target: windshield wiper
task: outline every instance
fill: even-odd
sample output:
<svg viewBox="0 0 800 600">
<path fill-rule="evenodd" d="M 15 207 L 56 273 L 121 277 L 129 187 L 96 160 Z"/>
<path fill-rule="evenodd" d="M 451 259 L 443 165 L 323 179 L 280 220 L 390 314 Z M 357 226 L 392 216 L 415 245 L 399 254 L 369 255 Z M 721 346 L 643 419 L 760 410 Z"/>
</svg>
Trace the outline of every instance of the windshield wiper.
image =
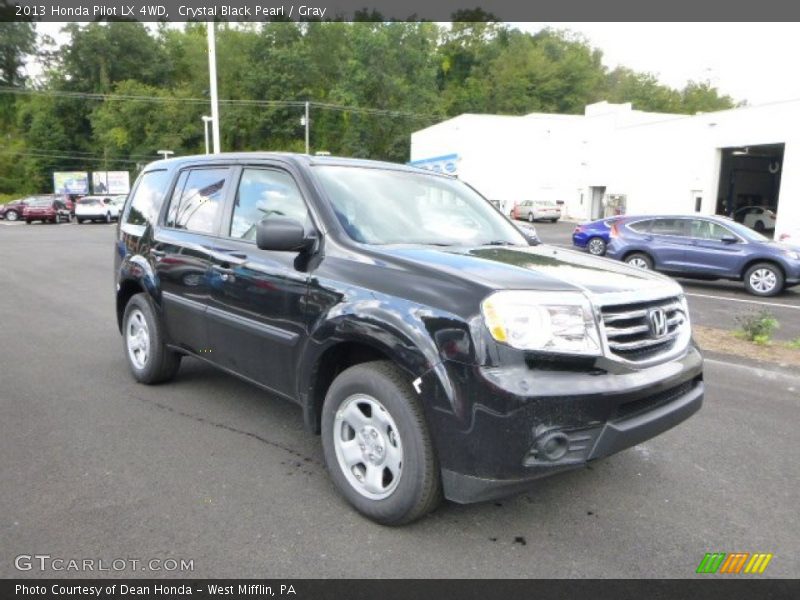
<svg viewBox="0 0 800 600">
<path fill-rule="evenodd" d="M 519 244 L 505 240 L 492 240 L 481 245 L 490 246 L 516 246 Z"/>
</svg>

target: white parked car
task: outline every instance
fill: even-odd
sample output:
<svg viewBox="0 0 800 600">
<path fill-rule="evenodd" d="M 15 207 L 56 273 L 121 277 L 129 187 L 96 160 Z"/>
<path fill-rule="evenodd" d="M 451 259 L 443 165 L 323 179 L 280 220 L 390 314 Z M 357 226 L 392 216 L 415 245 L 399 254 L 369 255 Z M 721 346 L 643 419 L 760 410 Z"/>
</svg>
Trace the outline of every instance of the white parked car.
<svg viewBox="0 0 800 600">
<path fill-rule="evenodd" d="M 125 195 L 121 196 L 86 196 L 78 200 L 75 207 L 75 216 L 79 225 L 85 221 L 104 221 L 108 223 L 118 219 L 125 199 Z"/>
<path fill-rule="evenodd" d="M 511 212 L 512 219 L 526 219 L 530 222 L 538 220 L 548 220 L 555 223 L 561 216 L 561 208 L 556 202 L 543 200 L 526 200 L 516 205 Z"/>
<path fill-rule="evenodd" d="M 756 231 L 761 232 L 768 230 L 774 230 L 776 222 L 776 217 L 775 212 L 765 207 L 755 206 L 749 206 L 741 208 L 735 212 L 733 216 L 734 220 Z"/>
</svg>

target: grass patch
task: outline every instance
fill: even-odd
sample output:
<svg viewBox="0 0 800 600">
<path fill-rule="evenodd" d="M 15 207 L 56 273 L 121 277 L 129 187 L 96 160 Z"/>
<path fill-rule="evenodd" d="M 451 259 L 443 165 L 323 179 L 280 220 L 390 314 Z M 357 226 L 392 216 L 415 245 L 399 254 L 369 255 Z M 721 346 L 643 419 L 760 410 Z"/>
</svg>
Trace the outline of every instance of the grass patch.
<svg viewBox="0 0 800 600">
<path fill-rule="evenodd" d="M 779 328 L 779 322 L 768 310 L 762 310 L 761 311 L 738 316 L 735 319 L 741 328 L 735 332 L 735 335 L 741 339 L 760 345 L 768 345 L 775 330 Z"/>
<path fill-rule="evenodd" d="M 788 343 L 759 344 L 745 339 L 741 332 L 737 332 L 709 327 L 694 325 L 692 328 L 695 341 L 701 349 L 722 354 L 738 356 L 762 362 L 767 362 L 800 367 L 800 340 Z"/>
</svg>

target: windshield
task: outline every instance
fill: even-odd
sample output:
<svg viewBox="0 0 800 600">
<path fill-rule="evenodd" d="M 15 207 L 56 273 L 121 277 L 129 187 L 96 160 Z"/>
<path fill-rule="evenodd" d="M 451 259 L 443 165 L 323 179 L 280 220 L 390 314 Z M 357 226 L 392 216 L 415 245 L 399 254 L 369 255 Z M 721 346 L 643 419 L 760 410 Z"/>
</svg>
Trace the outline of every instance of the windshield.
<svg viewBox="0 0 800 600">
<path fill-rule="evenodd" d="M 90 206 L 102 204 L 100 200 L 95 198 L 83 198 L 85 199 L 78 200 L 78 204 L 86 206 Z"/>
<path fill-rule="evenodd" d="M 354 241 L 370 244 L 413 244 L 458 245 L 529 245 L 516 228 L 492 207 L 490 203 L 462 182 L 440 176 L 384 169 L 338 166 L 315 166 L 315 173 L 328 196 L 339 221 L 347 233 Z"/>
</svg>

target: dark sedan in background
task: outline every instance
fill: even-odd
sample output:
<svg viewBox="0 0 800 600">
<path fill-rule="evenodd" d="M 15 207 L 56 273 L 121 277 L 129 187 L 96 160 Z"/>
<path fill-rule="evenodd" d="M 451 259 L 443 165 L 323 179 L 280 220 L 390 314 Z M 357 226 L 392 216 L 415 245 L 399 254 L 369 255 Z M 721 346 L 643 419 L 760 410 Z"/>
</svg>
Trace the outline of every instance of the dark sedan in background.
<svg viewBox="0 0 800 600">
<path fill-rule="evenodd" d="M 711 216 L 642 216 L 619 219 L 610 225 L 610 241 L 605 255 L 643 269 L 652 269 L 677 276 L 709 280 L 722 279 L 742 281 L 748 293 L 760 296 L 774 296 L 786 288 L 800 283 L 800 247 L 773 241 L 750 229 L 728 218 Z"/>
</svg>

